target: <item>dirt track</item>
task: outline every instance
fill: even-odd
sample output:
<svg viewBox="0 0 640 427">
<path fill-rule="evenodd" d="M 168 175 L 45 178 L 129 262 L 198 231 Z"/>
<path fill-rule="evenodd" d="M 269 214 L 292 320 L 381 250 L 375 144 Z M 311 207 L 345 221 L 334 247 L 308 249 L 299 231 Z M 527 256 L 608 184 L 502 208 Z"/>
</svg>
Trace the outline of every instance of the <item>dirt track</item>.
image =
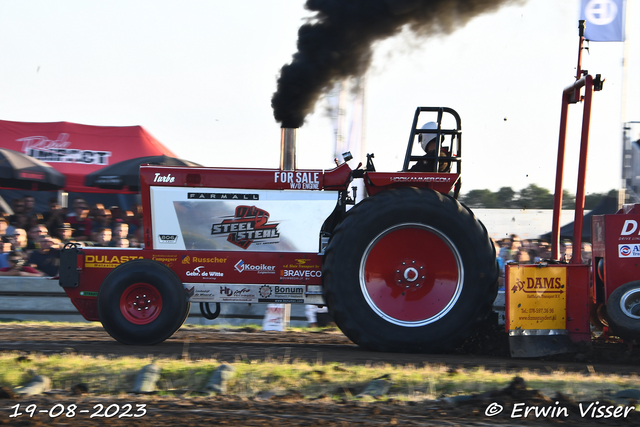
<svg viewBox="0 0 640 427">
<path fill-rule="evenodd" d="M 432 363 L 458 367 L 482 366 L 490 370 L 507 370 L 516 373 L 521 369 L 556 370 L 560 368 L 575 372 L 586 372 L 590 369 L 605 373 L 640 373 L 640 355 L 637 349 L 630 352 L 626 347 L 613 344 L 596 344 L 591 352 L 536 360 L 510 359 L 505 348 L 506 337 L 494 330 L 471 341 L 453 354 L 441 355 L 378 353 L 364 350 L 354 345 L 338 331 L 325 330 L 320 332 L 256 332 L 249 329 L 234 332 L 214 331 L 185 327 L 164 343 L 151 347 L 122 345 L 116 342 L 98 325 L 90 327 L 74 326 L 56 327 L 11 323 L 0 325 L 0 351 L 33 351 L 51 354 L 71 351 L 88 354 L 125 355 L 145 357 L 180 358 L 186 355 L 193 359 L 214 357 L 220 361 L 257 360 L 306 360 L 312 362 L 339 362 L 349 364 L 413 364 Z M 310 402 L 295 394 L 263 400 L 230 396 L 211 398 L 119 397 L 108 398 L 100 397 L 43 396 L 20 400 L 3 400 L 0 415 L 0 425 L 63 425 L 182 425 L 213 421 L 225 425 L 348 425 L 477 425 L 515 424 L 505 414 L 491 418 L 483 415 L 490 401 L 501 401 L 507 410 L 513 402 L 529 402 L 534 405 L 549 405 L 553 402 L 528 390 L 501 391 L 495 396 L 452 406 L 444 403 L 425 402 L 413 405 L 401 402 L 351 402 L 337 403 L 321 399 Z M 60 417 L 53 419 L 42 413 L 31 420 L 27 415 L 10 418 L 12 405 L 35 403 L 40 408 L 49 408 L 58 403 L 65 405 L 74 404 L 90 410 L 100 401 L 105 405 L 133 403 L 147 403 L 148 412 L 142 418 L 93 418 L 79 414 L 73 418 Z M 562 418 L 518 420 L 517 425 L 546 425 L 557 422 L 565 425 L 640 425 L 640 413 L 624 419 L 584 420 L 577 412 Z"/>
</svg>

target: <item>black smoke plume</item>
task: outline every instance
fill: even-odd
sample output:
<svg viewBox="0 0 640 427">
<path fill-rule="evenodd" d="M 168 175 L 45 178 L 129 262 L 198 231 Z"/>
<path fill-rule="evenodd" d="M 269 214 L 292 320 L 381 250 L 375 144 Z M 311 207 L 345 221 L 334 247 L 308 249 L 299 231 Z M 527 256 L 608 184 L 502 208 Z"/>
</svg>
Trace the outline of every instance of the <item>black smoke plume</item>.
<svg viewBox="0 0 640 427">
<path fill-rule="evenodd" d="M 301 26 L 298 32 L 297 51 L 293 56 L 291 63 L 282 67 L 276 90 L 272 98 L 275 119 L 284 127 L 296 128 L 302 126 L 306 115 L 312 112 L 318 98 L 332 86 L 335 81 L 364 74 L 370 65 L 373 56 L 372 47 L 373 42 L 398 34 L 405 25 L 418 36 L 426 36 L 438 34 L 448 34 L 463 26 L 471 19 L 483 13 L 497 10 L 501 5 L 518 0 L 306 0 L 305 9 L 316 12 L 312 21 Z"/>
</svg>

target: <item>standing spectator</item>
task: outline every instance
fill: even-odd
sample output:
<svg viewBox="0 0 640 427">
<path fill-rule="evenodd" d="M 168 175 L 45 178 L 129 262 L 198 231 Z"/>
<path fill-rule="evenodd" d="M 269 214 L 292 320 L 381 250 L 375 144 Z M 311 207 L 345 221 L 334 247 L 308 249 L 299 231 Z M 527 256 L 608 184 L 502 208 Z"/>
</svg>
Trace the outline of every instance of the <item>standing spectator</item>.
<svg viewBox="0 0 640 427">
<path fill-rule="evenodd" d="M 25 206 L 24 213 L 28 216 L 30 216 L 36 213 L 35 210 L 35 201 L 34 197 L 30 196 L 26 196 L 23 200 L 24 200 L 24 208 Z"/>
<path fill-rule="evenodd" d="M 112 215 L 112 219 L 114 222 L 123 219 L 122 216 L 123 213 L 119 206 L 113 205 L 115 206 L 111 206 L 109 209 Z"/>
<path fill-rule="evenodd" d="M 26 261 L 27 257 L 26 248 L 28 242 L 27 235 L 26 231 L 21 228 L 16 228 L 14 231 L 12 246 L 12 250 L 19 255 Z"/>
<path fill-rule="evenodd" d="M 130 226 L 130 233 L 138 235 L 138 230 L 142 230 L 142 206 L 137 204 L 131 204 L 131 208 L 133 216 L 127 218 L 127 222 Z"/>
<path fill-rule="evenodd" d="M 131 234 L 128 237 L 127 235 L 127 239 L 129 242 L 129 247 L 135 248 L 139 248 L 140 246 L 139 240 L 138 239 L 135 235 Z"/>
<path fill-rule="evenodd" d="M 47 275 L 51 277 L 58 275 L 60 263 L 60 250 L 52 248 L 54 241 L 49 235 L 40 235 L 39 248 L 35 250 L 31 253 L 27 262 L 30 265 L 35 264 L 38 270 L 42 271 Z"/>
<path fill-rule="evenodd" d="M 21 215 L 25 215 L 25 205 L 24 200 L 20 198 L 17 198 L 12 201 L 12 209 L 14 213 L 10 216 L 9 220 L 12 225 L 15 221 L 16 223 L 17 216 Z"/>
<path fill-rule="evenodd" d="M 39 248 L 40 239 L 41 235 L 45 235 L 49 233 L 47 229 L 43 224 L 39 224 L 30 228 L 27 235 L 28 237 L 27 241 L 26 250 L 29 251 Z"/>
<path fill-rule="evenodd" d="M 12 238 L 6 235 L 0 236 L 0 268 L 5 268 L 10 266 L 8 262 L 8 255 L 12 249 Z"/>
<path fill-rule="evenodd" d="M 119 248 L 130 248 L 129 241 L 127 238 L 114 238 L 116 239 L 112 239 L 110 246 L 116 247 Z"/>
<path fill-rule="evenodd" d="M 95 214 L 95 219 L 92 228 L 92 240 L 95 241 L 97 240 L 96 234 L 97 236 L 98 231 L 104 228 L 112 228 L 111 216 L 111 212 L 107 209 L 98 209 Z"/>
<path fill-rule="evenodd" d="M 25 262 L 23 258 L 18 254 L 13 251 L 8 254 L 9 267 L 0 268 L 0 276 L 16 276 L 37 277 L 41 277 L 45 274 L 37 270 L 24 264 Z"/>
<path fill-rule="evenodd" d="M 0 215 L 0 237 L 5 235 L 7 234 L 7 230 L 9 226 L 9 222 L 7 218 L 3 215 Z"/>
<path fill-rule="evenodd" d="M 49 198 L 49 210 L 43 214 L 44 223 L 48 230 L 52 232 L 55 237 L 62 238 L 57 232 L 65 221 L 64 213 L 56 197 Z"/>
<path fill-rule="evenodd" d="M 95 246 L 104 247 L 110 246 L 110 244 L 112 237 L 112 232 L 110 228 L 104 227 L 99 229 L 96 233 L 94 242 L 95 241 L 96 242 Z"/>
<path fill-rule="evenodd" d="M 74 199 L 71 206 L 71 210 L 72 211 L 67 214 L 67 222 L 71 222 L 69 220 L 74 217 L 78 217 L 80 212 L 85 209 L 88 209 L 88 205 L 86 201 L 82 198 L 78 197 L 78 198 Z"/>
<path fill-rule="evenodd" d="M 112 241 L 115 241 L 119 239 L 126 239 L 128 235 L 128 231 L 129 229 L 128 224 L 121 222 L 117 222 L 114 226 L 112 232 Z"/>
<path fill-rule="evenodd" d="M 61 242 L 62 247 L 63 246 L 68 243 L 73 243 L 77 241 L 73 240 L 72 235 L 74 230 L 69 223 L 63 223 L 57 230 L 57 234 L 60 238 Z"/>
<path fill-rule="evenodd" d="M 83 199 L 74 199 L 74 215 L 69 214 L 67 217 L 68 222 L 74 229 L 72 236 L 76 241 L 87 241 L 91 240 L 92 223 L 88 216 L 89 211 L 88 206 Z"/>
</svg>

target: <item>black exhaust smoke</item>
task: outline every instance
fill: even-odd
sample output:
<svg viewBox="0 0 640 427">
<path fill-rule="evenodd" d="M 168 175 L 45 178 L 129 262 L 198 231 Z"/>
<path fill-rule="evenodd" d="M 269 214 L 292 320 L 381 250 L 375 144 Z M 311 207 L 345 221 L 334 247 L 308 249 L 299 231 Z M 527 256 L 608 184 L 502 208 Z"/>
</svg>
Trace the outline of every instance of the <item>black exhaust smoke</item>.
<svg viewBox="0 0 640 427">
<path fill-rule="evenodd" d="M 307 114 L 311 113 L 318 98 L 331 87 L 335 81 L 363 75 L 371 64 L 373 43 L 397 34 L 406 24 L 417 36 L 425 36 L 450 33 L 466 24 L 470 19 L 483 13 L 496 10 L 505 3 L 517 2 L 519 0 L 307 0 L 304 8 L 317 13 L 312 21 L 299 28 L 297 45 L 298 50 L 293 56 L 291 63 L 283 66 L 277 84 L 277 89 L 272 98 L 275 119 L 285 128 L 298 128 L 302 125 Z"/>
</svg>

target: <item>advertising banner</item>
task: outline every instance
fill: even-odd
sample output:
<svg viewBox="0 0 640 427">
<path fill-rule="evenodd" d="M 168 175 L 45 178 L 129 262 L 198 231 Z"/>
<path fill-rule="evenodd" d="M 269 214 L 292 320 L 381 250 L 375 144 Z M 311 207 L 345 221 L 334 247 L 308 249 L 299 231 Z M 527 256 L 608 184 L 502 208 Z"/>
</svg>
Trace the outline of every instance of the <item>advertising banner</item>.
<svg viewBox="0 0 640 427">
<path fill-rule="evenodd" d="M 154 248 L 169 250 L 205 250 L 250 252 L 255 251 L 288 252 L 319 252 L 319 234 L 322 224 L 335 208 L 338 200 L 338 192 L 332 191 L 248 190 L 243 189 L 151 187 L 151 201 L 153 212 Z"/>
<path fill-rule="evenodd" d="M 566 300 L 567 278 L 566 268 L 560 267 L 542 267 L 535 265 L 508 265 L 507 269 L 508 282 L 505 288 L 509 299 L 508 308 L 509 330 L 523 329 L 534 330 L 551 330 L 566 329 Z"/>
</svg>

